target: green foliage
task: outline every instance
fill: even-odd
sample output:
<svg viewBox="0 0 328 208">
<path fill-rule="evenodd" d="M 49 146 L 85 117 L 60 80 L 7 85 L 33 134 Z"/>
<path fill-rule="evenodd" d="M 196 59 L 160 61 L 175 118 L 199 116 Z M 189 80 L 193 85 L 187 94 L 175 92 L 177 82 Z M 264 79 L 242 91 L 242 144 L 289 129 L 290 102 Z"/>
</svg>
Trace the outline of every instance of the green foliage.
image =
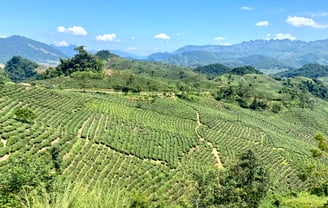
<svg viewBox="0 0 328 208">
<path fill-rule="evenodd" d="M 117 55 L 111 53 L 110 51 L 106 50 L 102 50 L 98 51 L 95 55 L 97 55 L 95 56 L 103 60 L 108 60 L 108 59 L 113 57 L 117 57 Z"/>
<path fill-rule="evenodd" d="M 44 76 L 42 76 L 47 78 L 47 77 L 64 75 L 66 76 L 79 71 L 100 71 L 103 69 L 103 65 L 101 61 L 100 61 L 94 56 L 90 54 L 85 50 L 83 46 L 78 46 L 75 50 L 79 52 L 79 53 L 74 56 L 73 58 L 67 59 L 62 59 L 61 58 L 60 63 L 56 68 L 56 70 L 52 69 L 49 69 L 49 71 L 46 71 Z"/>
<path fill-rule="evenodd" d="M 317 142 L 318 140 L 318 149 L 315 151 L 316 155 L 317 156 L 321 156 L 323 151 L 325 153 L 328 155 L 328 139 L 326 138 L 321 134 L 317 134 L 317 136 L 316 134 L 314 138 Z"/>
<path fill-rule="evenodd" d="M 221 75 L 227 73 L 231 71 L 231 68 L 228 67 L 222 64 L 216 63 L 218 64 L 212 64 L 195 68 L 194 70 L 195 72 L 204 74 L 209 75 Z"/>
<path fill-rule="evenodd" d="M 7 62 L 4 69 L 10 79 L 15 82 L 19 82 L 31 79 L 35 77 L 36 76 L 36 72 L 34 71 L 38 66 L 39 65 L 34 62 L 30 61 L 19 56 L 14 56 Z"/>
<path fill-rule="evenodd" d="M 306 90 L 315 96 L 322 99 L 327 100 L 328 100 L 328 88 L 322 81 L 315 79 L 312 80 L 302 81 L 302 84 L 301 89 L 302 87 L 305 91 Z"/>
<path fill-rule="evenodd" d="M 141 193 L 136 193 L 134 194 L 133 194 L 131 198 L 132 198 L 131 203 L 129 207 L 132 208 L 149 208 L 150 206 L 151 205 L 149 200 L 145 194 Z"/>
<path fill-rule="evenodd" d="M 53 175 L 52 175 L 49 167 L 44 160 L 40 159 L 35 159 L 23 157 L 9 161 L 10 166 L 8 171 L 1 173 L 0 190 L 0 204 L 10 207 L 21 207 L 24 202 L 25 193 L 27 195 L 33 191 L 37 191 L 46 190 L 50 193 L 53 187 Z"/>
<path fill-rule="evenodd" d="M 16 119 L 23 122 L 28 123 L 30 123 L 37 117 L 35 113 L 29 108 L 18 108 L 17 110 L 16 108 L 15 115 Z"/>
<path fill-rule="evenodd" d="M 0 69 L 0 86 L 4 85 L 6 82 L 10 81 L 10 80 L 7 75 L 1 67 Z"/>
<path fill-rule="evenodd" d="M 285 72 L 283 72 L 276 74 L 277 76 L 284 77 L 292 77 L 301 76 L 316 79 L 316 78 L 328 76 L 328 66 L 326 66 L 318 64 L 307 64 L 298 69 L 292 69 Z"/>
<path fill-rule="evenodd" d="M 53 147 L 51 150 L 51 158 L 53 162 L 54 166 L 55 169 L 57 173 L 60 173 L 61 169 L 62 157 L 61 159 L 59 155 L 60 153 L 60 148 L 58 147 Z"/>
<path fill-rule="evenodd" d="M 193 177 L 196 182 L 196 192 L 195 192 L 193 197 L 192 197 L 191 201 L 194 206 L 194 207 L 198 207 L 202 208 L 209 207 L 216 205 L 217 205 L 221 202 L 217 202 L 218 192 L 221 187 L 219 185 L 219 174 L 217 170 L 209 169 L 207 170 L 202 170 L 202 172 L 193 174 Z"/>
<path fill-rule="evenodd" d="M 123 70 L 114 72 L 103 79 L 74 78 L 75 73 L 70 76 L 57 78 L 57 84 L 64 80 L 71 85 L 83 82 L 90 86 L 109 86 L 113 85 L 133 87 L 139 85 L 146 88 L 148 81 L 163 92 L 145 92 L 124 96 L 109 89 L 88 89 L 83 92 L 76 84 L 74 89 L 66 90 L 50 89 L 34 86 L 11 85 L 7 84 L 0 88 L 0 144 L 0 172 L 5 173 L 9 167 L 9 160 L 23 154 L 35 158 L 46 157 L 53 174 L 57 173 L 63 187 L 70 183 L 81 181 L 81 191 L 76 195 L 71 191 L 63 194 L 64 187 L 55 193 L 27 193 L 35 199 L 25 197 L 37 208 L 36 200 L 49 205 L 43 207 L 67 207 L 65 203 L 73 207 L 130 207 L 132 198 L 130 193 L 144 193 L 153 207 L 165 207 L 176 204 L 182 207 L 191 207 L 199 197 L 198 204 L 227 207 L 229 203 L 219 204 L 220 191 L 239 195 L 237 203 L 246 204 L 245 197 L 251 188 L 258 189 L 261 176 L 257 176 L 252 186 L 241 180 L 230 176 L 235 182 L 230 187 L 236 187 L 238 183 L 246 186 L 224 190 L 223 182 L 229 186 L 229 174 L 241 177 L 249 172 L 243 169 L 242 162 L 232 163 L 238 155 L 248 149 L 252 149 L 262 166 L 268 168 L 268 180 L 272 181 L 270 191 L 280 194 L 291 192 L 312 191 L 324 193 L 327 162 L 327 157 L 314 158 L 309 150 L 314 147 L 313 132 L 328 133 L 326 122 L 328 105 L 326 101 L 317 99 L 314 109 L 303 109 L 293 106 L 283 109 L 284 113 L 276 114 L 266 111 L 254 111 L 239 107 L 237 103 L 232 103 L 224 100 L 216 101 L 205 91 L 185 93 L 188 99 L 177 99 L 179 93 L 165 93 L 166 82 L 159 80 L 155 72 L 154 77 Z M 221 76 L 223 88 L 232 86 L 234 97 L 240 98 L 244 96 L 247 106 L 251 104 L 252 98 L 256 97 L 259 101 L 267 97 L 275 99 L 267 102 L 281 104 L 273 92 L 278 91 L 282 86 L 280 82 L 261 75 L 230 76 L 230 86 L 225 82 L 230 75 Z M 16 108 L 30 107 L 38 116 L 31 125 L 12 119 Z M 216 147 L 226 171 L 220 172 L 217 180 L 216 156 L 212 154 Z M 299 177 L 308 164 L 318 166 L 316 170 L 304 177 Z M 179 85 L 187 91 L 194 91 L 194 84 L 191 80 L 187 85 Z M 239 171 L 244 174 L 231 174 L 234 166 L 240 166 Z M 194 179 L 193 174 L 203 172 L 199 179 Z M 41 80 L 51 86 L 53 80 Z M 76 72 L 78 76 L 88 74 L 85 72 Z M 103 184 L 108 188 L 94 188 Z M 197 138 L 196 130 L 203 138 Z M 104 85 L 105 81 L 112 85 Z M 283 98 L 286 94 L 278 94 Z M 292 83 L 297 80 L 293 78 Z"/>
<path fill-rule="evenodd" d="M 314 158 L 315 157 L 321 157 L 323 153 L 322 152 L 319 148 L 314 148 L 310 150 Z"/>
<path fill-rule="evenodd" d="M 242 76 L 248 74 L 264 74 L 252 66 L 245 66 L 243 67 L 239 67 L 232 69 L 229 73 L 238 75 Z"/>
<path fill-rule="evenodd" d="M 220 177 L 220 182 L 221 188 L 218 195 L 218 201 L 225 207 L 258 207 L 261 203 L 261 201 L 266 195 L 269 187 L 267 175 L 265 171 L 261 166 L 257 160 L 253 152 L 249 150 L 241 156 L 237 164 L 233 166 Z"/>
<path fill-rule="evenodd" d="M 258 162 L 253 152 L 249 150 L 240 157 L 238 162 L 228 169 L 218 173 L 217 171 L 209 170 L 193 176 L 197 183 L 197 192 L 192 201 L 195 207 L 259 207 L 261 201 L 266 195 L 269 187 L 267 174 Z"/>
</svg>

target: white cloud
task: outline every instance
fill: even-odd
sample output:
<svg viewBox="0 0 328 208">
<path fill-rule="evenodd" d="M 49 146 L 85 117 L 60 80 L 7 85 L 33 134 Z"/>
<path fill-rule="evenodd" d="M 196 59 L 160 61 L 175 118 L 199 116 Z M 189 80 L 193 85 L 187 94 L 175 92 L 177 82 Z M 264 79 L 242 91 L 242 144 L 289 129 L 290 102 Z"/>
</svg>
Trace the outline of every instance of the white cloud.
<svg viewBox="0 0 328 208">
<path fill-rule="evenodd" d="M 287 17 L 286 22 L 296 27 L 307 26 L 315 28 L 328 28 L 328 25 L 325 25 L 317 23 L 312 19 L 310 18 L 295 16 L 288 16 L 288 19 Z"/>
<path fill-rule="evenodd" d="M 180 36 L 184 35 L 184 33 L 175 33 L 176 36 Z"/>
<path fill-rule="evenodd" d="M 170 36 L 164 33 L 162 33 L 155 35 L 154 38 L 157 39 L 169 40 L 170 38 Z"/>
<path fill-rule="evenodd" d="M 249 11 L 254 9 L 252 7 L 244 6 L 240 8 L 243 10 L 246 10 Z"/>
<path fill-rule="evenodd" d="M 110 33 L 112 34 L 105 34 L 96 36 L 96 40 L 100 41 L 113 42 L 121 42 L 121 40 L 116 39 L 116 34 L 114 33 Z"/>
<path fill-rule="evenodd" d="M 65 46 L 63 47 L 68 46 L 69 46 L 69 42 L 68 44 L 67 42 L 63 40 L 64 41 L 54 41 L 54 45 L 59 46 Z"/>
<path fill-rule="evenodd" d="M 296 37 L 288 33 L 280 33 L 276 34 L 276 35 L 274 39 L 279 40 L 281 40 L 288 39 L 293 41 L 296 40 Z"/>
<path fill-rule="evenodd" d="M 131 39 L 134 40 L 137 38 L 133 36 L 132 35 Z"/>
<path fill-rule="evenodd" d="M 63 27 L 65 26 L 59 26 L 58 28 L 57 26 L 57 31 L 62 33 L 66 33 L 74 35 L 78 35 L 85 36 L 87 35 L 87 32 L 83 27 L 79 26 L 75 26 L 68 28 Z"/>
<path fill-rule="evenodd" d="M 219 37 L 214 37 L 214 40 L 219 41 L 225 40 L 225 38 L 223 37 L 217 36 Z"/>
<path fill-rule="evenodd" d="M 257 26 L 269 26 L 269 22 L 267 21 L 260 21 L 255 24 Z"/>
<path fill-rule="evenodd" d="M 134 51 L 139 49 L 135 47 L 134 47 L 128 47 L 127 50 L 130 51 Z"/>
<path fill-rule="evenodd" d="M 231 46 L 233 44 L 229 43 L 224 43 L 219 45 L 223 46 Z"/>
<path fill-rule="evenodd" d="M 272 35 L 270 34 L 272 33 L 268 33 L 266 36 L 266 40 L 270 40 Z"/>
<path fill-rule="evenodd" d="M 0 38 L 7 38 L 9 36 L 4 35 L 0 35 Z"/>
<path fill-rule="evenodd" d="M 328 12 L 317 12 L 315 13 L 310 13 L 308 14 L 312 17 L 327 17 L 328 16 Z"/>
</svg>

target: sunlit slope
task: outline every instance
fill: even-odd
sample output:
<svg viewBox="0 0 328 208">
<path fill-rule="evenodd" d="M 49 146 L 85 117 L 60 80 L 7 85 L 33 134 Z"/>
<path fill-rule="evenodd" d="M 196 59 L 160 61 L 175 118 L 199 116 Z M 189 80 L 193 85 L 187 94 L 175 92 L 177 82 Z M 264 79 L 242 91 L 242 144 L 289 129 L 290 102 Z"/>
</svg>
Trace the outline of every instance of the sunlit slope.
<svg viewBox="0 0 328 208">
<path fill-rule="evenodd" d="M 155 200 L 175 201 L 189 195 L 194 188 L 193 173 L 203 169 L 213 168 L 224 169 L 242 153 L 249 149 L 253 150 L 258 158 L 268 170 L 273 191 L 286 192 L 290 190 L 305 190 L 308 182 L 299 177 L 308 166 L 328 166 L 327 160 L 313 158 L 310 149 L 316 147 L 316 141 L 312 138 L 319 132 L 328 134 L 328 127 L 324 124 L 328 114 L 328 104 L 320 100 L 313 109 L 292 108 L 287 111 L 276 113 L 243 109 L 232 104 L 225 104 L 208 97 L 199 96 L 193 101 L 182 100 L 174 96 L 126 95 L 101 93 L 84 93 L 45 89 L 33 86 L 7 85 L 0 89 L 0 171 L 7 171 L 9 159 L 22 155 L 37 157 L 46 157 L 54 146 L 59 149 L 61 179 L 69 181 L 81 181 L 89 188 L 102 184 L 108 184 L 111 188 L 118 187 L 131 191 L 142 191 Z M 23 123 L 15 119 L 14 110 L 21 107 L 27 107 L 33 110 L 38 117 L 31 123 Z"/>
</svg>

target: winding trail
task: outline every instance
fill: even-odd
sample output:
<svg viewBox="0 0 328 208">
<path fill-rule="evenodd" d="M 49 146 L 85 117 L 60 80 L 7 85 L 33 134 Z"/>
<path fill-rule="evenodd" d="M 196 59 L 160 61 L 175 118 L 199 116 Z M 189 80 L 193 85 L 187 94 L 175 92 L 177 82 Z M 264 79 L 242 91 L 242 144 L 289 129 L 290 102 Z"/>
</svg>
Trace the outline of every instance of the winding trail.
<svg viewBox="0 0 328 208">
<path fill-rule="evenodd" d="M 216 161 L 216 165 L 218 169 L 223 169 L 223 166 L 218 152 L 216 148 L 214 148 L 213 144 L 211 144 L 213 143 L 207 140 L 199 134 L 198 130 L 201 125 L 202 127 L 202 124 L 200 120 L 200 115 L 198 111 L 196 111 L 197 122 L 197 126 L 195 128 L 195 132 L 200 142 L 201 140 L 203 143 L 205 140 L 207 144 L 213 148 L 212 153 L 214 156 Z"/>
</svg>

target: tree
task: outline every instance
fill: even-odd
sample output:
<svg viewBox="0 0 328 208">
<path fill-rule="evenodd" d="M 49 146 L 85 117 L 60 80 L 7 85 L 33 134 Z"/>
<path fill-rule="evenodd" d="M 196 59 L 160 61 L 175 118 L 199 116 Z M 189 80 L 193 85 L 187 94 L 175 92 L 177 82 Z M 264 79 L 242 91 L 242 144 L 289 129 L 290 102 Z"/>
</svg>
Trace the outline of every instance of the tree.
<svg viewBox="0 0 328 208">
<path fill-rule="evenodd" d="M 0 70 L 0 86 L 4 85 L 5 83 L 5 82 L 9 81 L 9 79 L 7 75 L 1 67 Z"/>
<path fill-rule="evenodd" d="M 136 193 L 132 195 L 131 201 L 130 208 L 147 208 L 151 206 L 149 205 L 151 205 L 148 197 L 143 193 Z"/>
<path fill-rule="evenodd" d="M 229 73 L 238 75 L 242 76 L 246 74 L 264 74 L 255 68 L 251 66 L 245 66 L 243 67 L 239 67 L 232 69 Z"/>
<path fill-rule="evenodd" d="M 259 207 L 261 200 L 265 197 L 269 187 L 268 184 L 267 175 L 265 171 L 258 162 L 253 152 L 250 150 L 243 154 L 242 154 L 237 163 L 226 169 L 218 173 L 217 170 L 206 170 L 193 176 L 196 182 L 196 191 L 191 201 L 194 207 L 204 208 L 211 207 L 253 207 L 251 208 Z"/>
<path fill-rule="evenodd" d="M 117 57 L 117 55 L 111 53 L 110 51 L 106 50 L 102 50 L 98 51 L 95 55 L 97 55 L 95 56 L 103 60 L 108 60 L 108 59 L 113 57 Z"/>
<path fill-rule="evenodd" d="M 251 150 L 249 150 L 241 156 L 237 164 L 233 166 L 227 171 L 220 175 L 220 185 L 221 185 L 218 196 L 218 202 L 225 207 L 258 207 L 265 196 L 268 189 L 267 175 L 263 168 L 259 165 L 257 160 L 254 154 Z"/>
<path fill-rule="evenodd" d="M 60 63 L 56 68 L 56 73 L 52 72 L 46 72 L 47 75 L 58 75 L 56 76 L 65 75 L 69 75 L 75 72 L 82 71 L 95 71 L 99 72 L 103 69 L 103 65 L 101 61 L 96 58 L 97 57 L 89 53 L 85 50 L 83 46 L 80 46 L 74 49 L 79 52 L 73 58 L 69 59 L 62 59 L 61 58 Z"/>
<path fill-rule="evenodd" d="M 27 59 L 25 59 L 20 56 L 13 56 L 6 64 L 4 69 L 10 79 L 15 82 L 20 82 L 26 80 L 28 80 L 36 76 L 38 74 L 34 71 L 38 66 L 38 64 Z"/>
<path fill-rule="evenodd" d="M 49 191 L 53 190 L 54 175 L 51 174 L 51 167 L 47 164 L 45 160 L 39 159 L 33 159 L 30 157 L 22 157 L 15 159 L 11 159 L 8 164 L 9 166 L 9 170 L 1 173 L 0 188 L 0 204 L 6 207 L 23 207 L 23 201 L 26 196 L 34 190 L 39 191 L 44 190 Z"/>
<path fill-rule="evenodd" d="M 19 108 L 17 109 L 16 109 L 15 113 L 16 119 L 23 122 L 28 123 L 32 122 L 36 117 L 36 115 L 31 109 L 27 108 Z"/>
<path fill-rule="evenodd" d="M 209 207 L 213 205 L 216 205 L 217 201 L 216 200 L 217 194 L 219 190 L 219 181 L 218 174 L 217 170 L 211 169 L 201 170 L 203 171 L 194 174 L 193 177 L 196 182 L 196 192 L 194 196 L 192 198 L 192 204 L 196 207 L 202 208 L 203 207 Z"/>
</svg>

